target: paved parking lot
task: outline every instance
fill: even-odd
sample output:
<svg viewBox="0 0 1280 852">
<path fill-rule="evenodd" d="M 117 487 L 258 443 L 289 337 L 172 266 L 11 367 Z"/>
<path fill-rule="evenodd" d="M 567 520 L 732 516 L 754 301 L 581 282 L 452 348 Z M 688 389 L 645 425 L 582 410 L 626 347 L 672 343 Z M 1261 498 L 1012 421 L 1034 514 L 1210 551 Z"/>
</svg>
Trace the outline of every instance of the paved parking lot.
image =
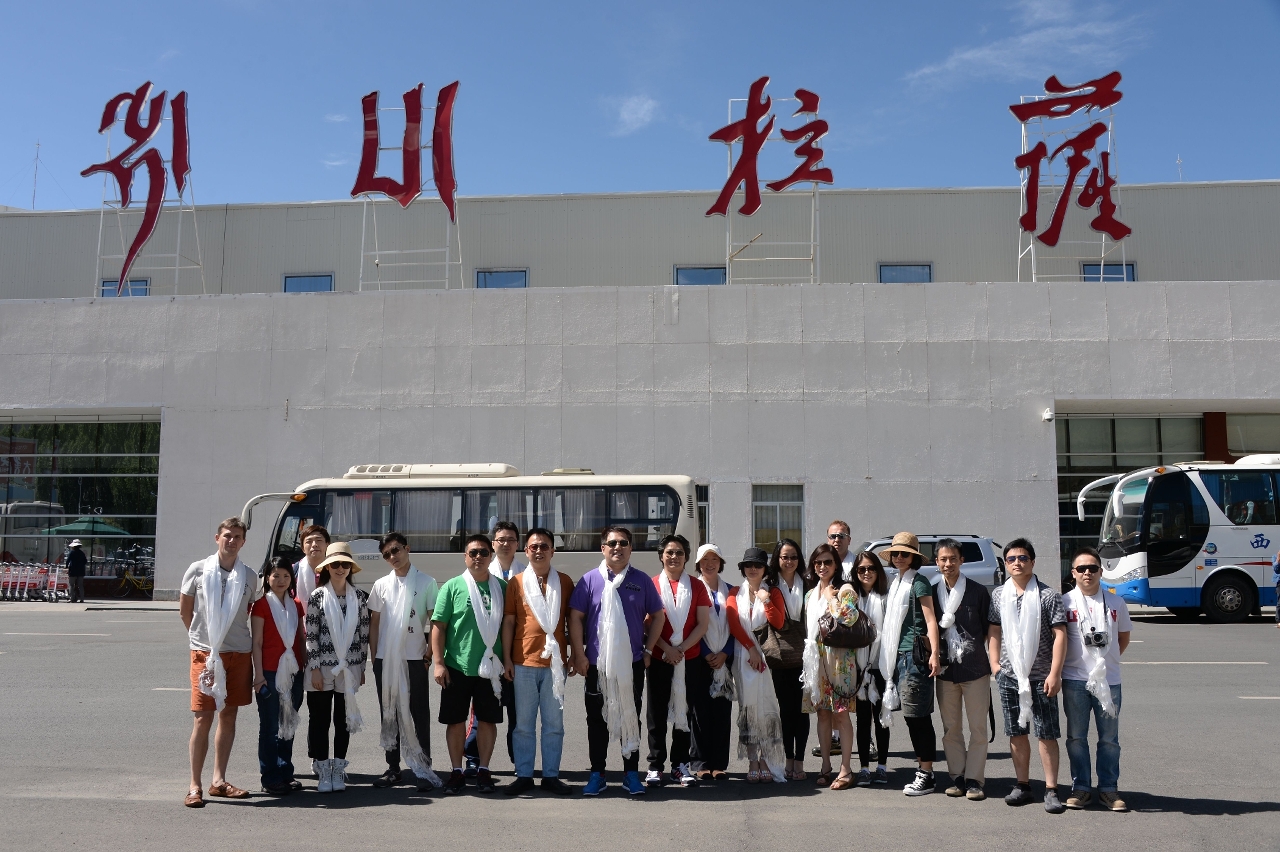
<svg viewBox="0 0 1280 852">
<path fill-rule="evenodd" d="M 1134 641 L 1125 657 L 1121 787 L 1132 814 L 1089 811 L 1049 816 L 1038 805 L 1013 810 L 1002 803 L 1012 775 L 1006 742 L 997 736 L 988 768 L 988 802 L 976 803 L 936 795 L 912 800 L 899 792 L 912 773 L 906 730 L 899 722 L 893 732 L 890 789 L 819 790 L 805 783 L 754 787 L 738 779 L 713 788 L 662 790 L 642 800 L 627 800 L 615 783 L 601 800 L 422 795 L 410 787 L 376 791 L 367 784 L 383 768 L 374 725 L 351 740 L 352 785 L 346 794 L 320 796 L 311 789 L 279 801 L 261 796 L 242 802 L 211 801 L 204 810 L 185 810 L 187 740 L 190 730 L 185 636 L 176 612 L 167 609 L 86 611 L 66 605 L 0 605 L 0 719 L 5 727 L 0 793 L 0 817 L 6 848 L 166 850 L 176 848 L 259 849 L 296 848 L 304 841 L 329 849 L 416 844 L 445 848 L 663 849 L 727 848 L 776 850 L 869 844 L 869 848 L 1015 848 L 1029 850 L 1092 847 L 1174 850 L 1280 848 L 1280 815 L 1274 770 L 1280 746 L 1280 632 L 1268 619 L 1235 626 L 1176 622 L 1165 614 L 1136 614 Z M 564 778 L 577 786 L 586 780 L 586 749 L 581 680 L 573 679 L 567 690 Z M 256 711 L 244 708 L 229 780 L 256 790 Z M 510 780 L 510 764 L 500 744 L 494 765 L 503 784 Z M 436 765 L 446 764 L 442 727 L 432 729 Z M 360 694 L 366 718 L 376 718 L 376 697 L 370 689 Z M 1063 751 L 1062 794 L 1069 778 Z"/>
</svg>

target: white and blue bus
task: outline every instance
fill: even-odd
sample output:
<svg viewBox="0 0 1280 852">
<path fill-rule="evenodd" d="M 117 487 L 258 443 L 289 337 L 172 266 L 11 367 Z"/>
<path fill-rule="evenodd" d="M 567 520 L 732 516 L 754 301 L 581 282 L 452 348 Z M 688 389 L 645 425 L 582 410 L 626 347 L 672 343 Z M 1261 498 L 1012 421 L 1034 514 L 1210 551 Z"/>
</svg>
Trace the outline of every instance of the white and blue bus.
<svg viewBox="0 0 1280 852">
<path fill-rule="evenodd" d="M 1190 617 L 1202 611 L 1214 622 L 1239 622 L 1262 607 L 1277 604 L 1271 573 L 1272 557 L 1280 546 L 1280 526 L 1277 522 L 1277 493 L 1280 455 L 1246 456 L 1234 464 L 1180 463 L 1105 477 L 1087 485 L 1077 499 L 1079 518 L 1083 520 L 1088 492 L 1114 484 L 1105 509 L 1098 547 L 1103 560 L 1103 584 L 1130 603 L 1167 608 L 1176 615 Z"/>
</svg>

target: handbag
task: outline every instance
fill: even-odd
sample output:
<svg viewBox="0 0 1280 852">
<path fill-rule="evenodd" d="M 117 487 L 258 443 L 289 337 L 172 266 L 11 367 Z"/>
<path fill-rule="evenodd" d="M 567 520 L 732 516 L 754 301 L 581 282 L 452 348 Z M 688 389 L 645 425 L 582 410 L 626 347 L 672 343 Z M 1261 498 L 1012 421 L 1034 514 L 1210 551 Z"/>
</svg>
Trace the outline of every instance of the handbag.
<svg viewBox="0 0 1280 852">
<path fill-rule="evenodd" d="M 861 613 L 852 625 L 846 625 L 839 623 L 830 612 L 825 612 L 819 618 L 817 626 L 819 642 L 828 647 L 848 649 L 857 649 L 870 646 L 876 639 L 876 630 L 871 620 Z"/>
<path fill-rule="evenodd" d="M 932 648 L 926 631 L 915 636 L 912 649 L 912 659 L 916 666 L 924 670 L 927 675 Z M 945 639 L 939 630 L 939 659 L 944 670 L 949 658 Z M 914 606 L 919 607 L 919 599 L 914 600 Z M 921 609 L 921 621 L 923 621 Z"/>
<path fill-rule="evenodd" d="M 803 646 L 805 638 L 805 625 L 800 621 L 792 620 L 788 615 L 781 630 L 769 624 L 761 631 L 765 634 L 760 643 L 765 658 L 771 668 L 801 668 L 803 664 Z"/>
</svg>

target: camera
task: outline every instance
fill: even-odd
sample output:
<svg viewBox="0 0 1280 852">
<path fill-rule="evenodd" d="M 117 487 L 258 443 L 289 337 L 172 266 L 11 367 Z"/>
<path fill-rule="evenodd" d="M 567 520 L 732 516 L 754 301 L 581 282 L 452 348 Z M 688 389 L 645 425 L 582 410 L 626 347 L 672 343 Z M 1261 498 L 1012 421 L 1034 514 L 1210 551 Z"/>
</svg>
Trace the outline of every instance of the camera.
<svg viewBox="0 0 1280 852">
<path fill-rule="evenodd" d="M 1099 632 L 1091 626 L 1088 634 L 1083 634 L 1082 637 L 1085 645 L 1100 648 L 1105 648 L 1109 645 L 1110 637 L 1108 632 Z"/>
</svg>

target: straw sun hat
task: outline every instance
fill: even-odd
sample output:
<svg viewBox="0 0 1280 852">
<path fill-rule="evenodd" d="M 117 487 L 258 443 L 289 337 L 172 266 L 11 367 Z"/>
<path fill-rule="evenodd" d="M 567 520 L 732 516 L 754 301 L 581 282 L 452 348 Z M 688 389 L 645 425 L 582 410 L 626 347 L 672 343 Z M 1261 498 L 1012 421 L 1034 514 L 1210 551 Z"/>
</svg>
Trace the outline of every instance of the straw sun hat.
<svg viewBox="0 0 1280 852">
<path fill-rule="evenodd" d="M 919 550 L 919 542 L 917 536 L 909 532 L 900 532 L 894 536 L 890 545 L 878 551 L 879 555 L 887 559 L 892 552 L 896 551 L 918 556 L 922 556 Z"/>
<path fill-rule="evenodd" d="M 326 559 L 322 561 L 316 570 L 321 570 L 332 564 L 340 562 L 346 562 L 351 564 L 350 574 L 359 573 L 361 569 L 354 556 L 347 542 L 334 542 L 329 544 L 326 553 Z"/>
</svg>

